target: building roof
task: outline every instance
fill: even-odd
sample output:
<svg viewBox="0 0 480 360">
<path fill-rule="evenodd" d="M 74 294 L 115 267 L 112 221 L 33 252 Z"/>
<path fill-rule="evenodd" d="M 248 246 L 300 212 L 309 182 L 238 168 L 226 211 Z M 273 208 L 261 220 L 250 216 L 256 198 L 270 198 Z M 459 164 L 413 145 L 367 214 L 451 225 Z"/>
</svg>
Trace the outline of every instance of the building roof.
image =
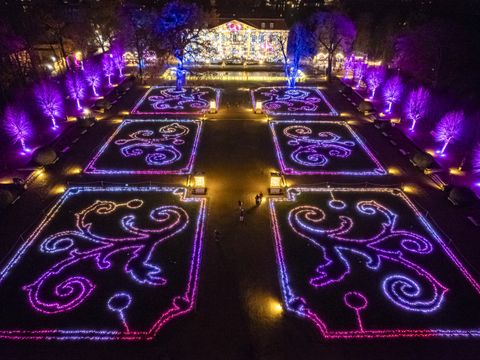
<svg viewBox="0 0 480 360">
<path fill-rule="evenodd" d="M 240 22 L 257 29 L 274 30 L 288 30 L 288 26 L 283 18 L 235 18 L 218 18 L 217 22 L 211 26 L 212 28 L 234 21 Z M 273 24 L 273 26 L 270 25 Z"/>
</svg>

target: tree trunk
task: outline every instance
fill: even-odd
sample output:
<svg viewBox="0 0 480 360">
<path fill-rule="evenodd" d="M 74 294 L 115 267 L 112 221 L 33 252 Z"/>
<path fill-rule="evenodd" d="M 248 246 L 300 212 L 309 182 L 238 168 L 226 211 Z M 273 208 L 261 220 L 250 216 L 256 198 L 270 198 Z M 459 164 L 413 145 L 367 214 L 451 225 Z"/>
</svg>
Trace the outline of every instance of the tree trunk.
<svg viewBox="0 0 480 360">
<path fill-rule="evenodd" d="M 333 54 L 329 53 L 327 59 L 327 67 L 326 71 L 327 79 L 328 82 L 331 82 L 332 78 L 332 68 L 333 58 Z"/>
</svg>

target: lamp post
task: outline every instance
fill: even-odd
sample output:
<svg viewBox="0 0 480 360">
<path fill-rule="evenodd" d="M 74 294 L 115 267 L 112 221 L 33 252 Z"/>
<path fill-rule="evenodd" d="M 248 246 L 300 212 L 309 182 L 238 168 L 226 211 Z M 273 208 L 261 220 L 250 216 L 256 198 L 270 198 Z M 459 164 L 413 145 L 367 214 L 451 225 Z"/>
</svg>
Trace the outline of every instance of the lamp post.
<svg viewBox="0 0 480 360">
<path fill-rule="evenodd" d="M 283 193 L 285 186 L 285 182 L 282 176 L 279 172 L 272 172 L 270 176 L 270 182 L 269 193 L 272 195 L 280 195 Z"/>
</svg>

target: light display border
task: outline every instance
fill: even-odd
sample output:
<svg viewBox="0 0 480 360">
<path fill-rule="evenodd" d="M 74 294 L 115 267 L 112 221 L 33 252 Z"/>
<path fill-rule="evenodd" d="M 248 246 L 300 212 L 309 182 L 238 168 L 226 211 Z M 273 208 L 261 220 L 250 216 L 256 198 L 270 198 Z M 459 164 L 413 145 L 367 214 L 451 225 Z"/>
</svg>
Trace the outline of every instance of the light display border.
<svg viewBox="0 0 480 360">
<path fill-rule="evenodd" d="M 201 115 L 206 113 L 210 110 L 208 104 L 206 108 L 199 111 L 194 111 L 190 112 L 186 111 L 141 111 L 137 110 L 144 104 L 151 92 L 158 89 L 163 89 L 176 88 L 173 86 L 151 86 L 134 107 L 131 112 L 132 115 L 156 115 L 160 114 L 169 115 Z M 220 89 L 208 86 L 185 86 L 184 88 L 190 89 L 191 88 L 204 88 L 212 90 L 215 93 L 216 111 L 218 111 L 220 102 L 220 97 L 221 91 Z M 210 99 L 204 99 L 209 103 Z"/>
<path fill-rule="evenodd" d="M 94 174 L 117 175 L 125 174 L 146 175 L 187 175 L 191 173 L 193 168 L 193 165 L 195 161 L 201 132 L 203 124 L 201 120 L 174 119 L 169 120 L 163 119 L 124 119 L 122 122 L 86 166 L 83 172 L 87 174 Z M 157 169 L 153 170 L 130 170 L 124 169 L 104 170 L 95 168 L 95 164 L 113 142 L 115 138 L 123 128 L 129 124 L 148 123 L 154 122 L 160 124 L 164 123 L 166 124 L 173 123 L 190 123 L 198 125 L 189 159 L 185 168 L 177 170 L 163 170 Z"/>
<path fill-rule="evenodd" d="M 400 189 L 388 188 L 361 188 L 345 187 L 313 188 L 298 187 L 288 189 L 286 198 L 270 198 L 269 202 L 271 222 L 273 230 L 276 257 L 283 299 L 287 310 L 311 321 L 318 329 L 324 338 L 329 339 L 381 338 L 391 338 L 414 337 L 422 338 L 439 337 L 480 337 L 480 329 L 467 330 L 463 329 L 405 329 L 371 330 L 364 329 L 363 324 L 359 323 L 360 330 L 330 331 L 326 323 L 309 307 L 306 299 L 297 295 L 291 287 L 285 260 L 281 234 L 275 209 L 275 203 L 279 201 L 295 201 L 297 196 L 303 192 L 323 192 L 331 194 L 337 192 L 385 192 L 401 198 L 407 206 L 411 209 L 430 235 L 472 286 L 476 292 L 480 295 L 480 285 L 463 265 L 406 195 Z"/>
<path fill-rule="evenodd" d="M 126 325 L 123 331 L 111 330 L 71 329 L 52 329 L 30 330 L 19 329 L 11 330 L 0 330 L 0 339 L 21 340 L 91 340 L 95 341 L 116 340 L 152 340 L 164 325 L 175 318 L 190 312 L 194 307 L 198 290 L 198 285 L 203 243 L 206 212 L 206 197 L 187 198 L 187 189 L 182 187 L 159 187 L 155 186 L 141 187 L 70 187 L 50 210 L 28 238 L 20 247 L 7 264 L 0 272 L 0 285 L 17 263 L 22 260 L 24 254 L 35 242 L 43 230 L 51 221 L 60 210 L 70 197 L 81 193 L 96 192 L 166 192 L 178 195 L 182 202 L 199 202 L 200 206 L 197 217 L 188 280 L 186 286 L 185 293 L 173 298 L 170 308 L 162 313 L 148 331 L 130 331 Z M 179 301 L 186 305 L 178 305 Z"/>
<path fill-rule="evenodd" d="M 253 111 L 255 111 L 256 104 L 255 93 L 262 91 L 264 89 L 291 89 L 310 90 L 316 93 L 327 106 L 330 110 L 330 113 L 312 112 L 307 112 L 303 113 L 299 112 L 278 112 L 267 110 L 263 110 L 267 115 L 272 116 L 290 116 L 288 115 L 297 116 L 339 116 L 339 114 L 327 99 L 321 90 L 315 87 L 299 86 L 294 87 L 296 88 L 290 88 L 286 86 L 276 86 L 272 87 L 261 87 L 254 89 L 250 91 Z M 265 101 L 261 101 L 262 103 L 262 109 Z"/>
<path fill-rule="evenodd" d="M 333 175 L 366 176 L 380 176 L 387 175 L 387 171 L 385 169 L 365 144 L 351 127 L 345 121 L 324 121 L 284 120 L 270 120 L 269 124 L 272 134 L 277 158 L 280 165 L 281 171 L 287 175 Z M 275 128 L 275 124 L 295 124 L 299 125 L 306 124 L 332 124 L 345 127 L 349 132 L 357 143 L 376 166 L 376 168 L 371 171 L 330 171 L 316 170 L 312 171 L 296 170 L 287 166 L 284 159 L 284 155 L 281 149 L 279 140 Z"/>
</svg>

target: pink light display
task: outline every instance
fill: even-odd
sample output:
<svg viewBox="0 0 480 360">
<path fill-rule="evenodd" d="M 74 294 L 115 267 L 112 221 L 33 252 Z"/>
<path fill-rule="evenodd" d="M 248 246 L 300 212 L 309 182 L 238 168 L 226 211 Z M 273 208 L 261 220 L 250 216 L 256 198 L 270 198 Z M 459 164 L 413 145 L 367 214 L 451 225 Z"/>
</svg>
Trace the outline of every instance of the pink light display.
<svg viewBox="0 0 480 360">
<path fill-rule="evenodd" d="M 275 116 L 278 115 L 294 115 L 307 116 L 311 115 L 324 116 L 338 116 L 338 114 L 319 89 L 312 87 L 297 87 L 293 88 L 285 87 L 262 87 L 251 91 L 251 97 L 253 109 L 255 109 L 257 100 L 262 102 L 262 108 L 266 114 Z"/>
<path fill-rule="evenodd" d="M 438 336 L 458 337 L 465 336 L 480 336 L 477 323 L 478 313 L 475 309 L 466 325 L 463 313 L 464 307 L 477 303 L 480 295 L 480 286 L 404 193 L 397 189 L 387 188 L 292 188 L 288 190 L 286 199 L 270 199 L 270 209 L 282 292 L 287 309 L 313 322 L 325 338 L 429 337 Z M 332 207 L 328 205 L 332 200 L 344 202 L 345 207 Z M 299 248 L 310 253 L 302 255 L 302 261 L 298 261 Z M 339 311 L 341 298 L 345 307 Z M 351 309 L 355 313 L 352 320 Z M 378 278 L 380 286 L 375 285 Z"/>
<path fill-rule="evenodd" d="M 193 120 L 137 120 L 125 119 L 84 169 L 84 173 L 113 175 L 120 174 L 187 174 L 191 173 L 196 156 L 202 127 L 201 121 Z"/>
<path fill-rule="evenodd" d="M 315 174 L 332 175 L 385 175 L 386 171 L 354 131 L 347 123 L 338 121 L 308 121 L 283 120 L 279 121 L 270 121 L 269 125 L 272 133 L 277 156 L 282 172 L 294 175 L 311 175 Z"/>
<path fill-rule="evenodd" d="M 17 314 L 13 325 L 4 319 L 0 320 L 0 338 L 20 340 L 26 339 L 95 340 L 151 340 L 167 322 L 192 310 L 196 299 L 205 214 L 205 198 L 188 199 L 184 188 L 151 187 L 117 187 L 105 188 L 83 187 L 69 189 L 48 214 L 31 236 L 20 248 L 0 274 L 0 287 L 19 292 L 15 299 L 26 314 Z M 190 257 L 184 258 L 165 244 L 182 241 Z M 35 257 L 38 265 L 34 272 L 24 261 L 25 256 Z M 73 227 L 68 229 L 68 217 L 73 219 Z M 118 218 L 119 230 L 111 229 Z M 163 200 L 177 202 L 161 206 Z M 22 297 L 17 296 L 23 292 L 26 302 L 22 304 Z M 149 300 L 152 296 L 156 298 L 155 303 Z M 141 321 L 135 318 L 141 312 Z M 60 225 L 64 229 L 56 232 Z M 175 259 L 173 267 L 171 262 L 171 258 Z M 106 306 L 102 312 L 101 303 Z M 84 207 L 79 203 L 90 204 Z M 95 314 L 92 320 L 92 310 Z"/>
<path fill-rule="evenodd" d="M 205 113 L 210 109 L 210 101 L 216 100 L 217 111 L 220 98 L 220 90 L 210 87 L 184 87 L 180 90 L 176 90 L 175 87 L 153 86 L 146 93 L 139 101 L 132 110 L 131 114 L 201 114 Z"/>
</svg>

